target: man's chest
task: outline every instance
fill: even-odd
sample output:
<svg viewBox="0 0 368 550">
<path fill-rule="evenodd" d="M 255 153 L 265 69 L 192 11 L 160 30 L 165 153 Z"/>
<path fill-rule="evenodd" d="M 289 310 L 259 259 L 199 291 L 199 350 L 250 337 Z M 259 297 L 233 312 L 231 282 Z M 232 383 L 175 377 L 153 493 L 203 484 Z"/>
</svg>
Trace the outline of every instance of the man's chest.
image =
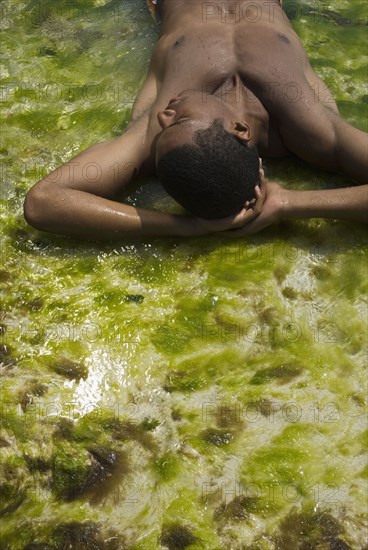
<svg viewBox="0 0 368 550">
<path fill-rule="evenodd" d="M 160 40 L 154 54 L 153 65 L 158 82 L 166 86 L 172 86 L 179 91 L 185 89 L 202 89 L 206 93 L 212 93 L 223 80 L 235 74 L 239 74 L 245 83 L 249 82 L 256 91 L 256 95 L 262 94 L 266 101 L 272 102 L 272 97 L 277 88 L 282 86 L 285 94 L 292 95 L 292 84 L 305 69 L 308 63 L 303 47 L 293 31 L 283 33 L 277 26 L 263 25 L 254 28 L 247 25 L 230 25 L 217 24 L 208 26 L 198 25 L 165 35 Z"/>
</svg>

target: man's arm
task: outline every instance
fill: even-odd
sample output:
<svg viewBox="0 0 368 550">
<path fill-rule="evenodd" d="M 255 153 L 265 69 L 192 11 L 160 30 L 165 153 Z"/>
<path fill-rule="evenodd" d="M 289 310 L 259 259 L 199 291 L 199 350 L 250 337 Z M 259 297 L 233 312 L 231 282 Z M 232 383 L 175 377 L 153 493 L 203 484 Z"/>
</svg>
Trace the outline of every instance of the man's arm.
<svg viewBox="0 0 368 550">
<path fill-rule="evenodd" d="M 355 179 L 357 183 L 363 184 L 367 181 L 368 167 L 368 134 L 352 126 L 341 118 L 337 113 L 317 105 L 310 113 L 299 110 L 299 118 L 297 124 L 293 119 L 292 115 L 282 124 L 282 136 L 285 144 L 289 150 L 307 162 L 326 170 L 340 173 Z M 309 114 L 310 124 L 304 123 Z"/>
<path fill-rule="evenodd" d="M 353 178 L 359 183 L 366 183 L 368 171 L 368 134 L 352 126 L 334 113 L 330 113 L 329 115 L 334 131 L 334 149 L 337 171 L 347 175 Z"/>
<path fill-rule="evenodd" d="M 240 237 L 256 233 L 274 223 L 286 219 L 321 218 L 338 219 L 364 223 L 368 223 L 368 185 L 363 185 L 346 188 L 323 190 L 311 190 L 303 191 L 286 189 L 275 183 L 266 183 L 266 197 L 260 214 L 254 219 L 241 228 L 225 232 L 228 236 Z"/>
<path fill-rule="evenodd" d="M 368 164 L 368 134 L 352 126 L 341 118 L 336 109 L 329 108 L 331 102 L 324 103 L 325 95 L 332 101 L 332 96 L 327 87 L 321 81 L 321 86 L 317 86 L 317 91 L 324 85 L 324 92 L 320 98 L 316 91 L 316 85 L 319 79 L 310 66 L 307 70 L 300 66 L 289 67 L 284 64 L 280 63 L 277 68 L 278 85 L 274 87 L 272 95 L 266 85 L 261 92 L 260 98 L 264 103 L 268 111 L 277 122 L 278 128 L 284 144 L 289 151 L 310 164 L 331 172 L 340 172 L 356 180 L 357 183 L 363 184 L 367 182 Z M 290 100 L 285 92 L 294 81 L 298 91 L 298 98 Z"/>
<path fill-rule="evenodd" d="M 314 190 L 306 191 L 288 190 L 284 189 L 281 194 L 281 208 L 280 219 L 295 218 L 324 218 L 337 219 L 364 223 L 368 223 L 368 185 L 361 185 L 353 187 L 314 191 Z"/>
<path fill-rule="evenodd" d="M 151 143 L 146 139 L 148 114 L 143 114 L 140 118 L 131 124 L 123 135 L 116 139 L 93 145 L 51 173 L 36 184 L 27 194 L 24 206 L 24 215 L 29 224 L 44 231 L 86 239 L 99 240 L 119 240 L 148 236 L 198 236 L 242 226 L 256 215 L 245 209 L 233 216 L 210 222 L 191 216 L 179 215 L 133 207 L 114 200 L 135 176 L 139 174 L 144 162 L 149 156 Z"/>
<path fill-rule="evenodd" d="M 145 143 L 146 125 L 143 117 L 131 124 L 126 132 L 119 138 L 91 146 L 38 182 L 27 194 L 24 206 L 24 215 L 29 224 L 44 231 L 83 238 L 102 240 L 116 240 L 131 237 L 149 235 L 189 235 L 193 229 L 188 217 L 135 208 L 114 200 L 117 196 L 140 171 L 142 164 L 149 153 L 149 144 Z"/>
<path fill-rule="evenodd" d="M 132 110 L 132 121 L 123 135 L 116 139 L 93 145 L 42 179 L 27 193 L 24 205 L 24 215 L 27 222 L 38 229 L 54 233 L 90 239 L 105 240 L 120 240 L 126 237 L 162 235 L 182 235 L 193 234 L 193 224 L 188 217 L 136 208 L 117 202 L 116 198 L 139 173 L 145 161 L 150 155 L 151 141 L 148 137 L 149 119 L 149 109 L 154 102 L 157 95 L 157 83 L 151 66 L 144 83 L 137 97 Z"/>
<path fill-rule="evenodd" d="M 368 134 L 352 126 L 341 118 L 338 113 L 313 100 L 312 89 L 304 83 L 303 96 L 296 104 L 292 105 L 279 97 L 273 106 L 277 105 L 281 135 L 286 146 L 290 151 L 311 164 L 332 172 L 339 172 L 353 179 L 359 184 L 366 184 L 368 171 Z M 283 189 L 275 184 L 268 184 L 268 193 L 261 215 L 244 229 L 244 234 L 255 232 L 280 219 L 287 218 L 329 218 L 355 221 L 367 223 L 368 207 L 368 185 L 362 185 L 329 190 L 296 191 Z"/>
</svg>

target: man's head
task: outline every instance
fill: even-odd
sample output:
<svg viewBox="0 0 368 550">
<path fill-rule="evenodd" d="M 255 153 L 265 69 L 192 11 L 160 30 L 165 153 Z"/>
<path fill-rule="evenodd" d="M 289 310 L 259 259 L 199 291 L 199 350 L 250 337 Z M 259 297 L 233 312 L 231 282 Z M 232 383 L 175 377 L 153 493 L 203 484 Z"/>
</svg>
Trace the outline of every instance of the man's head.
<svg viewBox="0 0 368 550">
<path fill-rule="evenodd" d="M 194 215 L 209 218 L 218 218 L 234 214 L 241 209 L 246 201 L 254 198 L 254 189 L 259 180 L 259 159 L 256 147 L 251 144 L 251 132 L 248 124 L 244 121 L 235 121 L 234 112 L 230 106 L 213 96 L 207 96 L 205 105 L 201 92 L 192 92 L 173 99 L 166 110 L 159 113 L 158 118 L 163 131 L 156 144 L 156 162 L 158 176 L 165 190 L 180 204 Z"/>
</svg>

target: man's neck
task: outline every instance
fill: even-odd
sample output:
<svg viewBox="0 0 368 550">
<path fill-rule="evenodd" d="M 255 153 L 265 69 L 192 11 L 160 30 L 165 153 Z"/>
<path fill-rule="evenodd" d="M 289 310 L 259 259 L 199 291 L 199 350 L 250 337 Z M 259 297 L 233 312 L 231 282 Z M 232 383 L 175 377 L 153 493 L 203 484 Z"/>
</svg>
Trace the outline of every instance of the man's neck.
<svg viewBox="0 0 368 550">
<path fill-rule="evenodd" d="M 257 98 L 257 102 L 250 102 L 244 106 L 244 118 L 248 123 L 251 129 L 252 136 L 251 141 L 256 147 L 262 151 L 267 149 L 269 144 L 269 116 L 267 112 L 264 108 L 261 102 Z"/>
<path fill-rule="evenodd" d="M 221 85 L 212 93 L 223 101 L 228 103 L 232 108 L 234 112 L 234 117 L 238 120 L 245 121 L 249 124 L 251 131 L 251 143 L 262 150 L 264 150 L 268 147 L 269 121 L 269 117 L 268 113 L 261 102 L 244 84 L 238 75 L 234 75 L 221 83 Z"/>
</svg>

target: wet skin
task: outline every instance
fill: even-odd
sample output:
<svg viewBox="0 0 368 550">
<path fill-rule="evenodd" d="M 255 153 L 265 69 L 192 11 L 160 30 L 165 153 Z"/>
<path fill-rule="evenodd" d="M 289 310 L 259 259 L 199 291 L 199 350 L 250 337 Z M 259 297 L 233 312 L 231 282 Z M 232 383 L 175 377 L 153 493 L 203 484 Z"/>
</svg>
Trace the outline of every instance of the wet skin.
<svg viewBox="0 0 368 550">
<path fill-rule="evenodd" d="M 309 161 L 320 166 L 333 169 L 334 162 L 327 150 L 330 145 L 328 132 L 331 126 L 330 115 L 337 112 L 336 105 L 326 86 L 312 70 L 302 45 L 278 2 L 220 2 L 204 3 L 196 1 L 166 0 L 162 5 L 161 11 L 163 19 L 159 39 L 152 58 L 146 82 L 134 105 L 133 121 L 148 109 L 150 114 L 150 131 L 156 136 L 161 135 L 158 143 L 162 146 L 163 136 L 171 125 L 170 137 L 165 138 L 165 152 L 168 148 L 166 140 L 172 141 L 172 147 L 192 141 L 189 134 L 182 131 L 185 125 L 179 124 L 171 111 L 178 112 L 179 104 L 172 104 L 168 110 L 170 98 L 184 95 L 183 90 L 189 90 L 191 95 L 186 94 L 185 109 L 191 109 L 190 118 L 193 123 L 196 118 L 199 124 L 207 120 L 208 125 L 216 118 L 223 118 L 226 125 L 239 121 L 245 122 L 251 130 L 251 141 L 259 148 L 261 155 L 273 157 L 304 153 L 306 137 L 310 142 Z M 323 104 L 315 95 L 318 88 Z M 318 137 L 319 147 L 313 145 Z M 160 150 L 156 155 L 156 162 L 160 155 Z"/>
<path fill-rule="evenodd" d="M 222 119 L 226 130 L 242 141 L 249 141 L 251 137 L 249 126 L 244 122 L 237 121 L 237 114 L 232 107 L 231 103 L 225 103 L 219 98 L 213 95 L 204 95 L 200 92 L 196 90 L 186 90 L 174 98 L 170 99 L 166 109 L 158 113 L 157 117 L 162 131 L 158 136 L 156 143 L 156 163 L 168 152 L 174 148 L 188 143 L 192 143 L 195 132 L 208 128 L 216 118 Z"/>
<path fill-rule="evenodd" d="M 162 154 L 179 145 L 192 143 L 194 131 L 212 123 L 215 118 L 222 118 L 226 128 L 239 138 L 256 145 L 262 157 L 281 157 L 293 154 L 322 169 L 344 172 L 364 184 L 368 165 L 366 150 L 366 135 L 343 121 L 338 115 L 336 104 L 328 88 L 312 69 L 303 46 L 285 14 L 279 1 L 201 2 L 197 0 L 166 0 L 159 3 L 162 20 L 159 39 L 153 54 L 147 78 L 133 108 L 133 122 L 144 115 L 149 117 L 147 141 L 150 145 L 150 155 L 142 165 L 144 175 L 155 173 L 157 163 Z M 170 98 L 185 97 L 183 101 L 170 103 Z M 342 158 L 338 152 L 342 149 L 347 152 L 347 158 Z M 351 139 L 357 143 L 357 147 L 351 152 Z"/>
<path fill-rule="evenodd" d="M 336 105 L 327 87 L 312 69 L 303 46 L 277 0 L 252 0 L 203 2 L 199 0 L 165 0 L 161 5 L 162 22 L 159 37 L 153 52 L 147 76 L 133 107 L 131 122 L 119 138 L 93 145 L 72 160 L 74 180 L 70 181 L 70 163 L 64 165 L 38 182 L 27 194 L 24 210 L 28 223 L 42 230 L 82 237 L 112 240 L 138 236 L 194 236 L 241 227 L 241 235 L 258 231 L 280 219 L 318 217 L 367 221 L 368 201 L 368 185 L 334 190 L 288 191 L 275 184 L 267 183 L 267 196 L 260 215 L 252 221 L 244 208 L 232 218 L 209 224 L 200 219 L 132 207 L 115 200 L 128 185 L 140 177 L 156 175 L 156 166 L 162 155 L 178 145 L 192 143 L 195 131 L 206 128 L 217 118 L 223 119 L 225 128 L 241 141 L 257 146 L 260 155 L 266 157 L 282 157 L 292 154 L 317 167 L 333 172 L 340 172 L 359 183 L 365 184 L 368 171 L 367 134 L 353 127 L 339 117 Z M 101 174 L 97 181 L 87 180 L 83 167 L 92 162 L 98 162 Z"/>
</svg>

